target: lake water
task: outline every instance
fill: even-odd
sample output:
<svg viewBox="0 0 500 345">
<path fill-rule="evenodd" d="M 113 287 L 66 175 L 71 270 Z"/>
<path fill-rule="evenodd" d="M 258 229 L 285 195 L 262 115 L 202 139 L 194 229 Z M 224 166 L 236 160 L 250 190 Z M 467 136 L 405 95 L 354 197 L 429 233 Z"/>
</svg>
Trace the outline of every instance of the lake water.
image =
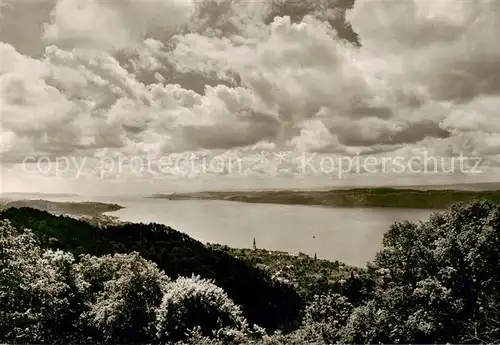
<svg viewBox="0 0 500 345">
<path fill-rule="evenodd" d="M 392 223 L 398 221 L 411 220 L 415 221 L 427 219 L 432 212 L 428 210 L 377 208 L 332 208 L 316 206 L 260 204 L 205 200 L 190 200 L 176 201 L 135 197 L 101 198 L 85 198 L 89 200 L 118 203 L 126 208 L 109 213 L 125 221 L 142 222 L 155 222 L 168 225 L 202 242 L 218 243 L 240 248 L 251 248 L 255 237 L 257 247 L 296 253 L 301 252 L 313 256 L 315 252 L 319 258 L 342 261 L 348 264 L 362 266 L 374 258 L 375 253 L 381 248 L 382 236 Z M 68 199 L 75 201 L 81 197 Z"/>
</svg>

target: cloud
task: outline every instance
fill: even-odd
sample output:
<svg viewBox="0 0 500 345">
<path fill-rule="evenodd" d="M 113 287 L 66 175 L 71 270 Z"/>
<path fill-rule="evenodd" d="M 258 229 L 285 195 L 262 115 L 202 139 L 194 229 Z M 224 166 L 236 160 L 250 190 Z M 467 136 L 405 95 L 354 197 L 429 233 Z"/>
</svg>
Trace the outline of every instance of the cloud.
<svg viewBox="0 0 500 345">
<path fill-rule="evenodd" d="M 191 150 L 225 150 L 240 152 L 268 142 L 276 148 L 296 151 L 313 150 L 351 154 L 357 152 L 405 152 L 416 147 L 453 155 L 461 150 L 491 156 L 499 155 L 500 105 L 500 47 L 496 42 L 499 34 L 500 6 L 494 1 L 462 2 L 432 3 L 423 0 L 375 2 L 366 0 L 348 1 L 293 1 L 253 2 L 234 0 L 121 2 L 60 0 L 42 3 L 10 2 L 0 26 L 1 53 L 2 159 L 11 162 L 20 161 L 27 155 L 82 155 L 91 157 L 104 154 L 158 154 Z"/>
<path fill-rule="evenodd" d="M 276 16 L 289 16 L 294 23 L 299 23 L 307 16 L 313 16 L 318 19 L 329 24 L 333 28 L 332 32 L 340 39 L 346 40 L 356 46 L 360 46 L 360 39 L 358 35 L 352 28 L 350 24 L 346 19 L 346 12 L 354 7 L 355 0 L 349 0 L 332 1 L 326 0 L 305 0 L 301 1 L 287 0 L 279 0 L 271 2 L 265 21 L 267 23 L 272 22 Z"/>
<path fill-rule="evenodd" d="M 89 0 L 76 2 L 71 0 L 59 0 L 52 13 L 53 20 L 45 27 L 43 38 L 54 44 L 66 48 L 89 48 L 103 50 L 117 50 L 129 47 L 142 42 L 147 35 L 168 35 L 179 27 L 187 24 L 194 9 L 194 2 L 184 0 L 143 2 L 131 1 L 111 1 Z"/>
<path fill-rule="evenodd" d="M 479 98 L 478 98 L 464 106 L 462 105 L 456 106 L 449 111 L 441 123 L 441 126 L 448 129 L 462 132 L 481 131 L 487 133 L 500 133 L 500 103 L 498 97 L 484 96 Z"/>
</svg>

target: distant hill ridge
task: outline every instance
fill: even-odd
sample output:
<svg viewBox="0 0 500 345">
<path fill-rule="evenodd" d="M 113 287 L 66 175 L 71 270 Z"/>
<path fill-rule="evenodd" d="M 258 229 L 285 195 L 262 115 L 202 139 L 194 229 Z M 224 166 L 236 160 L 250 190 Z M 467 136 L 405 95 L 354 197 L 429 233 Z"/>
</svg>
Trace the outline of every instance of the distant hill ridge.
<svg viewBox="0 0 500 345">
<path fill-rule="evenodd" d="M 336 207 L 384 207 L 430 209 L 444 209 L 457 202 L 470 202 L 478 199 L 487 200 L 495 204 L 500 204 L 500 190 L 480 190 L 424 189 L 384 188 L 367 188 L 324 190 L 293 190 L 263 191 L 230 191 L 216 191 L 193 193 L 155 194 L 152 198 L 162 198 L 172 200 L 195 199 L 236 201 L 254 203 L 292 204 L 301 205 L 312 205 Z"/>
<path fill-rule="evenodd" d="M 58 202 L 39 199 L 36 200 L 32 199 L 14 200 L 16 199 L 0 199 L 0 210 L 14 207 L 18 208 L 23 207 L 28 207 L 56 214 L 62 214 L 84 216 L 97 216 L 105 212 L 110 212 L 122 209 L 123 207 L 119 205 L 99 202 L 93 202 L 89 201 L 85 202 Z"/>
</svg>

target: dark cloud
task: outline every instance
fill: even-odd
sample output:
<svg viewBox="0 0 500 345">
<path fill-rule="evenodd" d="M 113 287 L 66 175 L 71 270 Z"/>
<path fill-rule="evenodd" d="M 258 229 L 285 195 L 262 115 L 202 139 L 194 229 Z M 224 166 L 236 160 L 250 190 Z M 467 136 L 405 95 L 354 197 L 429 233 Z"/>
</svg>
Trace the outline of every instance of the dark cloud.
<svg viewBox="0 0 500 345">
<path fill-rule="evenodd" d="M 448 100 L 463 103 L 469 102 L 475 98 L 482 95 L 500 95 L 500 62 L 497 56 L 492 55 L 490 56 L 486 55 L 484 56 L 475 56 L 473 60 L 469 59 L 465 60 L 458 59 L 447 64 L 442 64 L 436 69 L 436 73 L 431 76 L 430 91 L 437 101 Z"/>
<path fill-rule="evenodd" d="M 354 120 L 355 119 L 370 117 L 375 117 L 383 119 L 388 119 L 394 116 L 393 109 L 388 106 L 371 106 L 367 104 L 359 103 L 355 103 L 352 107 L 350 114 Z"/>
<path fill-rule="evenodd" d="M 339 38 L 357 46 L 361 46 L 361 41 L 359 36 L 353 29 L 351 25 L 346 19 L 346 11 L 353 8 L 355 0 L 271 0 L 269 12 L 264 21 L 267 24 L 271 23 L 276 16 L 289 16 L 294 23 L 300 23 L 306 15 L 311 15 L 321 20 L 327 21 L 336 32 Z"/>
<path fill-rule="evenodd" d="M 208 127 L 200 126 L 184 126 L 181 130 L 181 136 L 187 150 L 204 149 L 228 149 L 253 145 L 261 141 L 266 139 L 271 141 L 276 138 L 279 130 L 279 123 L 268 116 L 256 113 L 246 112 L 244 120 L 234 123 L 222 124 Z"/>
<path fill-rule="evenodd" d="M 406 123 L 402 129 L 397 130 L 388 127 L 376 128 L 363 128 L 364 122 L 352 123 L 348 123 L 338 134 L 340 143 L 349 146 L 395 145 L 415 143 L 427 138 L 447 138 L 451 136 L 450 132 L 441 128 L 437 122 L 426 121 L 411 123 Z"/>
<path fill-rule="evenodd" d="M 14 46 L 16 50 L 23 54 L 34 57 L 40 57 L 44 54 L 45 43 L 41 39 L 45 23 L 49 22 L 51 12 L 53 9 L 56 1 L 46 0 L 48 1 L 17 1 L 7 0 L 6 5 L 2 10 L 0 18 L 0 42 L 8 43 Z"/>
</svg>

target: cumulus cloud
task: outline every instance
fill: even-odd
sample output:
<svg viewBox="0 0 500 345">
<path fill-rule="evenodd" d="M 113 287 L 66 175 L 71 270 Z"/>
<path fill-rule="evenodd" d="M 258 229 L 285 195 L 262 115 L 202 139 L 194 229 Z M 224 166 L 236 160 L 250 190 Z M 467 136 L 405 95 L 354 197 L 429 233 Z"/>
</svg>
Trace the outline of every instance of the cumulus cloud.
<svg viewBox="0 0 500 345">
<path fill-rule="evenodd" d="M 253 2 L 239 0 L 167 1 L 140 2 L 88 0 L 84 1 L 56 0 L 52 2 L 2 2 L 3 16 L 0 24 L 1 58 L 0 76 L 2 116 L 2 161 L 19 162 L 28 155 L 80 155 L 92 157 L 107 153 L 160 155 L 166 153 L 202 150 L 225 150 L 241 152 L 270 142 L 274 149 L 344 153 L 409 153 L 409 148 L 422 147 L 433 152 L 450 155 L 466 152 L 488 156 L 492 165 L 500 151 L 500 85 L 499 2 L 483 0 L 473 1 L 432 2 L 421 0 L 375 2 L 367 0 L 308 1 L 276 0 Z"/>
<path fill-rule="evenodd" d="M 186 25 L 194 10 L 194 1 L 184 0 L 143 2 L 131 1 L 109 1 L 89 0 L 85 1 L 59 0 L 53 10 L 51 22 L 45 26 L 43 38 L 59 46 L 69 48 L 73 47 L 117 50 L 139 44 L 145 39 L 146 35 L 158 35 L 172 33 L 180 26 Z"/>
</svg>

